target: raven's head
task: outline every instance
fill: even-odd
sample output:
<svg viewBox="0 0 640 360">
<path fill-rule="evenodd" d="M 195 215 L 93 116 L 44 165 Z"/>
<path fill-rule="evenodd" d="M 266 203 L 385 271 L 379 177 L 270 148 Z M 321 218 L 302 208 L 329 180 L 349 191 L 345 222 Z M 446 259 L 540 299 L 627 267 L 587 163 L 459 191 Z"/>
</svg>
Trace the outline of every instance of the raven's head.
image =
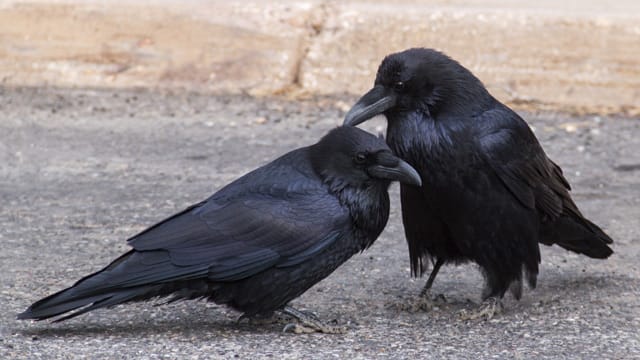
<svg viewBox="0 0 640 360">
<path fill-rule="evenodd" d="M 384 140 L 356 127 L 338 127 L 332 130 L 317 143 L 310 147 L 310 156 L 315 171 L 322 177 L 325 182 L 330 183 L 332 187 L 341 188 L 348 186 L 359 187 L 367 186 L 375 182 L 387 184 L 391 181 L 399 181 L 406 184 L 421 186 L 421 179 L 417 171 L 404 161 L 394 155 Z"/>
<path fill-rule="evenodd" d="M 386 56 L 379 67 L 373 89 L 362 96 L 346 115 L 344 125 L 356 125 L 380 114 L 386 115 L 388 119 L 394 114 L 417 111 L 431 117 L 436 117 L 441 112 L 473 112 L 476 105 L 480 106 L 487 100 L 492 99 L 482 84 L 473 74 L 457 62 L 446 55 L 433 49 L 414 48 Z"/>
</svg>

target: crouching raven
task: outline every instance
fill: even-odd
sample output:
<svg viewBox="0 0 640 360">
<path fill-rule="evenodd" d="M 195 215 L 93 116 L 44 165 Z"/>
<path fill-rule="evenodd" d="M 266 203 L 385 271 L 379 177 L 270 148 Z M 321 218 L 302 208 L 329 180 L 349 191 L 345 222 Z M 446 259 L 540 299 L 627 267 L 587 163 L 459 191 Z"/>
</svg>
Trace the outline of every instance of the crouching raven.
<svg viewBox="0 0 640 360">
<path fill-rule="evenodd" d="M 168 296 L 170 301 L 202 298 L 240 310 L 244 317 L 262 317 L 280 311 L 297 318 L 302 325 L 294 324 L 294 330 L 336 332 L 339 328 L 327 326 L 315 318 L 288 306 L 290 301 L 330 274 L 353 255 L 371 246 L 386 224 L 389 212 L 388 187 L 391 181 L 398 180 L 407 184 L 420 185 L 420 177 L 412 167 L 392 154 L 384 141 L 364 131 L 350 127 L 340 127 L 331 131 L 316 144 L 292 151 L 234 181 L 207 199 L 151 227 L 128 240 L 132 249 L 101 270 L 83 278 L 71 287 L 36 302 L 19 315 L 19 319 L 45 319 L 75 311 L 56 320 L 61 321 L 98 308 Z"/>
</svg>

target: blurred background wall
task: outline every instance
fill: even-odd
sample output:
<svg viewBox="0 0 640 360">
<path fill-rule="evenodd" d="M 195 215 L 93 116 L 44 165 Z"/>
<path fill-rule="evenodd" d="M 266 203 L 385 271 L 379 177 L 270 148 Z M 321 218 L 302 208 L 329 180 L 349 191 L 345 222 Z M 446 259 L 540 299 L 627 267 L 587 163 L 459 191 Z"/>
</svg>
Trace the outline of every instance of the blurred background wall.
<svg viewBox="0 0 640 360">
<path fill-rule="evenodd" d="M 36 0 L 28 1 L 0 0 L 0 85 L 5 86 L 41 86 L 103 88 L 135 87 L 187 89 L 193 91 L 217 93 L 246 93 L 258 96 L 286 95 L 293 96 L 360 94 L 372 85 L 377 67 L 385 54 L 410 47 L 432 47 L 446 52 L 476 73 L 495 96 L 519 108 L 549 109 L 575 112 L 640 114 L 640 0 L 539 1 L 455 0 L 409 1 L 294 1 L 115 0 Z"/>
</svg>

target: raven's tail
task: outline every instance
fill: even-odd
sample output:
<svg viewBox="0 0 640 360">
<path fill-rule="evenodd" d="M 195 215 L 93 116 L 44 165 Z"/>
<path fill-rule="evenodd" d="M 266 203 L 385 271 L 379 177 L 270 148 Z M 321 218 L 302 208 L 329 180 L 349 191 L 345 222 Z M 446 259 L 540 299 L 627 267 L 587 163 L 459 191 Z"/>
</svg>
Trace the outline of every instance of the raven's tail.
<svg viewBox="0 0 640 360">
<path fill-rule="evenodd" d="M 596 225 L 578 214 L 573 215 L 562 215 L 555 221 L 546 225 L 542 228 L 540 240 L 543 244 L 549 245 L 556 244 L 568 250 L 588 256 L 592 258 L 604 259 L 609 257 L 614 251 L 607 245 L 613 243 L 613 240 Z"/>
<path fill-rule="evenodd" d="M 56 319 L 54 322 L 63 321 L 82 314 L 100 308 L 113 306 L 131 301 L 148 299 L 154 296 L 146 296 L 150 292 L 154 292 L 153 288 L 158 286 L 146 286 L 117 291 L 113 291 L 101 293 L 94 295 L 84 295 L 74 286 L 42 299 L 35 303 L 22 313 L 17 316 L 18 319 L 31 319 L 42 320 L 57 316 L 79 308 L 81 309 L 66 316 Z"/>
<path fill-rule="evenodd" d="M 168 274 L 188 276 L 194 274 L 177 274 L 165 251 L 156 251 L 141 253 L 132 250 L 114 261 L 104 269 L 83 278 L 72 286 L 38 301 L 33 304 L 26 310 L 17 316 L 18 319 L 32 319 L 41 320 L 51 318 L 78 309 L 80 309 L 55 321 L 62 321 L 99 308 L 109 307 L 128 302 L 147 300 L 158 297 L 163 297 L 174 294 L 174 298 L 192 298 L 201 297 L 208 289 L 202 289 L 202 286 L 195 286 L 191 289 L 185 288 L 184 282 L 177 282 L 167 276 Z"/>
<path fill-rule="evenodd" d="M 110 279 L 113 272 L 118 270 L 131 256 L 135 252 L 131 251 L 116 260 L 104 269 L 85 277 L 72 286 L 38 301 L 33 304 L 25 311 L 18 315 L 18 319 L 34 319 L 41 320 L 57 316 L 79 308 L 83 309 L 57 320 L 62 321 L 92 310 L 103 307 L 112 306 L 136 299 L 146 298 L 146 294 L 154 292 L 154 286 L 142 286 L 130 287 L 110 286 Z"/>
</svg>

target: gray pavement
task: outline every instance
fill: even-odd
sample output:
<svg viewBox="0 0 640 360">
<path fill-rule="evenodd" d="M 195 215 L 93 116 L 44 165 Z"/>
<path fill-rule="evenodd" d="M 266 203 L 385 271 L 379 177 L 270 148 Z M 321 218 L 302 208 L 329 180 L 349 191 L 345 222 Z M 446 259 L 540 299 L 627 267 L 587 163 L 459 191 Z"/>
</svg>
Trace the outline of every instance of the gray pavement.
<svg viewBox="0 0 640 360">
<path fill-rule="evenodd" d="M 435 293 L 444 293 L 449 303 L 429 313 L 406 313 L 390 307 L 418 293 L 425 279 L 410 279 L 408 257 L 399 216 L 397 186 L 392 186 L 392 216 L 386 230 L 370 250 L 358 255 L 292 304 L 315 312 L 322 318 L 354 326 L 347 335 L 296 335 L 280 333 L 281 326 L 255 326 L 235 323 L 239 314 L 205 302 L 185 302 L 159 307 L 144 303 L 97 311 L 64 323 L 18 322 L 14 316 L 35 300 L 67 286 L 89 272 L 96 271 L 127 249 L 124 239 L 192 203 L 201 200 L 231 180 L 289 150 L 315 142 L 324 132 L 340 123 L 345 109 L 355 98 L 320 98 L 298 102 L 240 97 L 209 97 L 195 94 L 122 91 L 0 90 L 0 304 L 0 359 L 105 358 L 368 358 L 640 358 L 640 220 L 640 123 L 637 118 L 571 117 L 555 114 L 523 114 L 535 130 L 549 155 L 561 165 L 574 188 L 573 197 L 586 215 L 613 236 L 615 254 L 607 261 L 592 260 L 554 247 L 543 247 L 538 289 L 526 291 L 521 302 L 506 298 L 507 313 L 491 321 L 465 322 L 456 319 L 455 313 L 478 302 L 483 281 L 473 265 L 443 268 L 434 286 Z M 384 125 L 382 120 L 367 125 L 371 132 Z"/>
</svg>

